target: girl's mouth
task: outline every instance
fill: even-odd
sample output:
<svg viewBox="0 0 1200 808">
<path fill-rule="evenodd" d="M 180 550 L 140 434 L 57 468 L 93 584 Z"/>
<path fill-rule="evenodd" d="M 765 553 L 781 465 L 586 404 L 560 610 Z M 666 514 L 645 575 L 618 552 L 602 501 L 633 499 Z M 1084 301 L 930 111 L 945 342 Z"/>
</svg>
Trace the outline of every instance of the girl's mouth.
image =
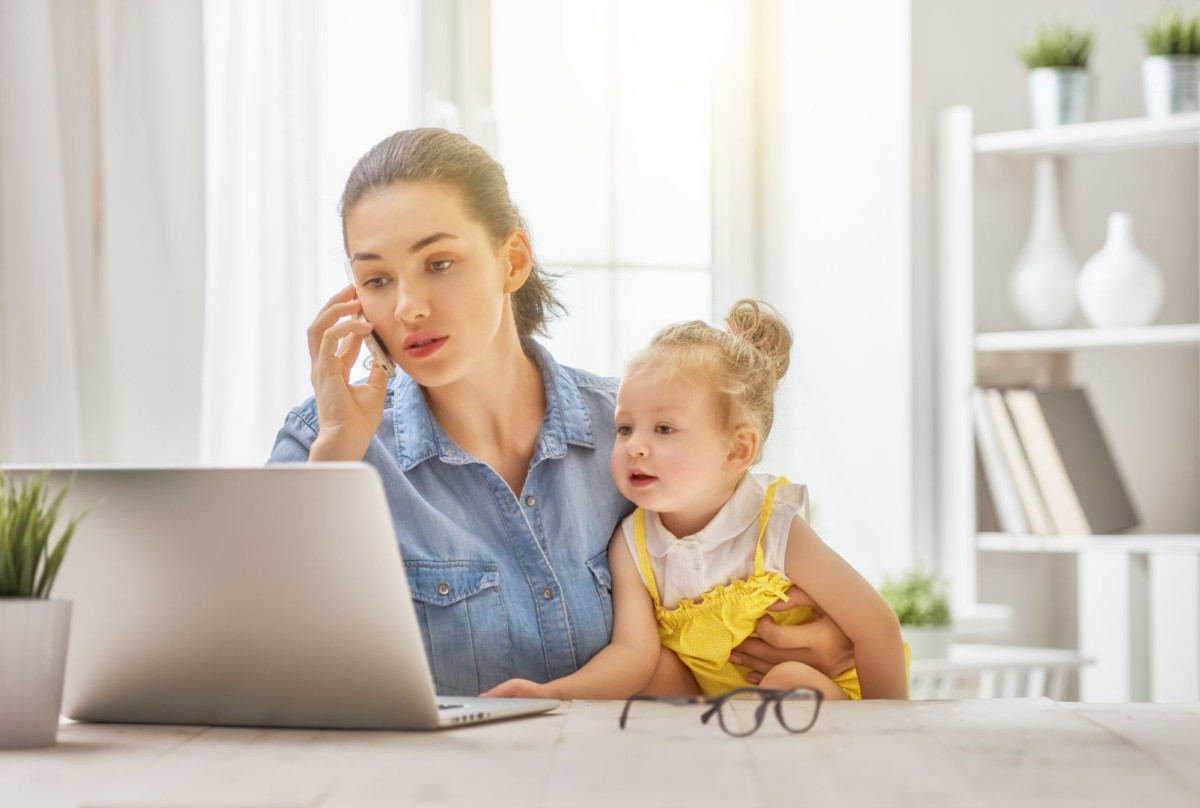
<svg viewBox="0 0 1200 808">
<path fill-rule="evenodd" d="M 630 472 L 629 479 L 630 484 L 635 488 L 643 488 L 649 486 L 657 480 L 657 477 L 643 473 L 639 471 Z"/>
</svg>

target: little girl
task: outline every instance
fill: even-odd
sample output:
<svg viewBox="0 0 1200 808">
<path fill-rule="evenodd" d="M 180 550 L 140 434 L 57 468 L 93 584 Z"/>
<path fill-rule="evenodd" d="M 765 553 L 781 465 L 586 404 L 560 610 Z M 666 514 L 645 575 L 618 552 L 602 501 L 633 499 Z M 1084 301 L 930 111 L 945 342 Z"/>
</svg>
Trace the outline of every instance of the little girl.
<svg viewBox="0 0 1200 808">
<path fill-rule="evenodd" d="M 776 689 L 810 687 L 830 698 L 907 698 L 907 653 L 895 615 L 871 585 L 812 531 L 807 522 L 807 490 L 784 479 L 750 473 L 772 426 L 775 390 L 787 369 L 792 339 L 786 325 L 765 304 L 743 299 L 730 308 L 725 332 L 698 321 L 668 326 L 633 360 L 616 396 L 616 438 L 610 466 L 619 490 L 639 507 L 616 530 L 608 549 L 613 581 L 614 621 L 612 642 L 577 672 L 543 685 L 514 678 L 483 695 L 570 698 L 626 698 L 641 691 L 660 695 L 719 694 L 747 685 L 747 669 L 730 662 L 731 650 L 751 634 L 764 614 L 785 625 L 810 620 L 812 607 L 768 612 L 793 583 L 808 593 L 854 642 L 856 666 L 832 678 L 801 662 L 776 664 L 758 686 Z"/>
</svg>

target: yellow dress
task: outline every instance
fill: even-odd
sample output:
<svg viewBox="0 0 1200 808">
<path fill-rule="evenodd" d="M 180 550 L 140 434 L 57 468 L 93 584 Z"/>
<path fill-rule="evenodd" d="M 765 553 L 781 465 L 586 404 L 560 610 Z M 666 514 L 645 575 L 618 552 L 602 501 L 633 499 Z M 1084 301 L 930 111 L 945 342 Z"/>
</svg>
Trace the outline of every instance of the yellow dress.
<svg viewBox="0 0 1200 808">
<path fill-rule="evenodd" d="M 654 603 L 661 644 L 674 652 L 689 667 L 705 696 L 716 696 L 738 687 L 750 686 L 745 677 L 751 668 L 732 664 L 729 659 L 732 649 L 754 634 L 757 621 L 766 613 L 779 625 L 798 625 L 810 621 L 814 615 L 811 607 L 799 607 L 783 611 L 768 611 L 767 607 L 785 597 L 791 583 L 782 573 L 765 570 L 763 540 L 778 486 L 789 482 L 781 476 L 767 487 L 761 509 L 753 575 L 747 579 L 735 580 L 712 588 L 699 599 L 682 599 L 674 609 L 662 607 L 646 545 L 645 512 L 640 507 L 633 515 L 633 532 L 641 573 Z M 850 699 L 862 699 L 856 668 L 852 667 L 834 677 L 834 681 Z"/>
</svg>

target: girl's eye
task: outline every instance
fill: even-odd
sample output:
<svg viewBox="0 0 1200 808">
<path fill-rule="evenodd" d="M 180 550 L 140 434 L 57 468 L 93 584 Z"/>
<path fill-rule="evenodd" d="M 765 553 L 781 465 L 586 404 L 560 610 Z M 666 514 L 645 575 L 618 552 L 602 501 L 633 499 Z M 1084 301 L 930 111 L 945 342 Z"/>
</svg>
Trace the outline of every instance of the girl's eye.
<svg viewBox="0 0 1200 808">
<path fill-rule="evenodd" d="M 661 424 L 655 427 L 658 434 L 669 435 L 676 431 L 674 427 L 665 424 Z"/>
<path fill-rule="evenodd" d="M 632 427 L 625 425 L 621 425 L 616 428 L 616 433 L 618 436 L 627 437 L 632 434 Z"/>
<path fill-rule="evenodd" d="M 451 268 L 454 262 L 450 259 L 442 259 L 440 260 L 430 262 L 429 267 L 431 270 L 437 273 L 445 272 Z"/>
</svg>

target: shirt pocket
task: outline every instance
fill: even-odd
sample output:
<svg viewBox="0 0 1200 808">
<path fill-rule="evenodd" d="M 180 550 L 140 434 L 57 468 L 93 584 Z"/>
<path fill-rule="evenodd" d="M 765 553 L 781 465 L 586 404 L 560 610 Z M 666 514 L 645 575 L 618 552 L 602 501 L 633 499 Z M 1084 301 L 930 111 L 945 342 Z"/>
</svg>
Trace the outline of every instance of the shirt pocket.
<svg viewBox="0 0 1200 808">
<path fill-rule="evenodd" d="M 512 677 L 511 652 L 508 621 L 500 591 L 499 567 L 496 563 L 472 560 L 436 561 L 405 560 L 404 565 L 422 633 L 428 660 L 438 694 L 446 695 L 476 695 Z"/>
<path fill-rule="evenodd" d="M 607 551 L 607 550 L 587 560 L 586 565 L 592 574 L 600 604 L 600 612 L 603 617 L 606 632 L 611 636 L 612 628 L 612 580 Z"/>
</svg>

